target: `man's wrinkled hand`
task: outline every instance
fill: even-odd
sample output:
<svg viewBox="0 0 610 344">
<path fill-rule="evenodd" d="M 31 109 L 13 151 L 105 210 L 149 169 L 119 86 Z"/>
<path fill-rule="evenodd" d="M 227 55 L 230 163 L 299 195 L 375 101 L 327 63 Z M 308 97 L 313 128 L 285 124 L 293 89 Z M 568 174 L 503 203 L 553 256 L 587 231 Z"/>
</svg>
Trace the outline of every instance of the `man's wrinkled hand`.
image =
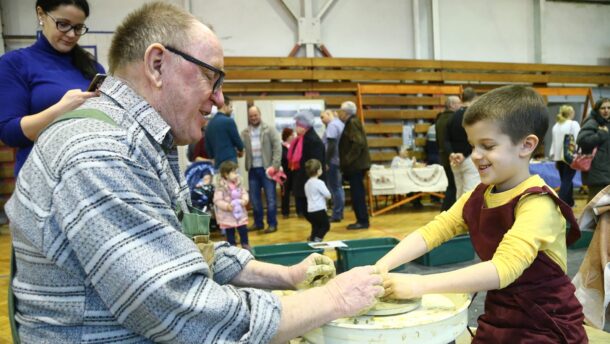
<svg viewBox="0 0 610 344">
<path fill-rule="evenodd" d="M 339 275 L 330 281 L 325 287 L 328 291 L 337 308 L 339 317 L 353 316 L 361 313 L 371 308 L 383 294 L 384 290 L 382 286 L 382 278 L 374 266 L 364 266 L 355 268 Z"/>
<path fill-rule="evenodd" d="M 306 289 L 324 285 L 336 275 L 334 263 L 329 257 L 315 253 L 309 256 L 300 263 L 291 267 L 293 271 L 293 278 L 295 289 Z"/>
</svg>

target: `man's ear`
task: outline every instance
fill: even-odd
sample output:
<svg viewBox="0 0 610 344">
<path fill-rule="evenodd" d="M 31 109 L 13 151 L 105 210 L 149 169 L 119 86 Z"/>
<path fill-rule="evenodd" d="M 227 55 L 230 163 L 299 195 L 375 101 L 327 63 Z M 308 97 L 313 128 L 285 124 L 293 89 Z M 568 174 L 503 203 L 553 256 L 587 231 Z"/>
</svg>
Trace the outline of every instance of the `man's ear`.
<svg viewBox="0 0 610 344">
<path fill-rule="evenodd" d="M 534 152 L 539 143 L 539 139 L 536 135 L 530 134 L 523 139 L 521 143 L 521 150 L 520 155 L 523 157 L 531 156 Z"/>
<path fill-rule="evenodd" d="M 144 56 L 144 71 L 146 79 L 155 87 L 160 88 L 162 85 L 162 69 L 164 61 L 165 55 L 167 51 L 161 44 L 157 43 L 152 43 L 146 50 Z"/>
</svg>

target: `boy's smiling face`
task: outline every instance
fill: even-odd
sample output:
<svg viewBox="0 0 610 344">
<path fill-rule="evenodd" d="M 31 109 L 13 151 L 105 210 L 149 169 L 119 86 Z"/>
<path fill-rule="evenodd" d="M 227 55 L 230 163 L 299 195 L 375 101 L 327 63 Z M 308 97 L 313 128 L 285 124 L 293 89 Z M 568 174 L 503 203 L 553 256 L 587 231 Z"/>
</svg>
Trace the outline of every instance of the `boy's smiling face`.
<svg viewBox="0 0 610 344">
<path fill-rule="evenodd" d="M 488 120 L 484 120 L 465 127 L 469 142 L 473 148 L 471 158 L 478 170 L 482 183 L 496 185 L 496 191 L 500 192 L 508 190 L 518 185 L 530 176 L 529 171 L 529 159 L 538 142 L 537 136 L 533 135 L 528 136 L 516 144 L 512 142 L 509 136 L 503 133 L 495 122 Z"/>
</svg>

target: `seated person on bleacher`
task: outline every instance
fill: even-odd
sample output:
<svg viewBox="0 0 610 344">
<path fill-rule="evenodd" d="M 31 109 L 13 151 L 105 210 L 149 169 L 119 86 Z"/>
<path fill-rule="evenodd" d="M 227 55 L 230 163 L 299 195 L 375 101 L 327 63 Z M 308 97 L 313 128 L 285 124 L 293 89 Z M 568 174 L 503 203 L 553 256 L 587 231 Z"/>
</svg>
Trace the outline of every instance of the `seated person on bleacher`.
<svg viewBox="0 0 610 344">
<path fill-rule="evenodd" d="M 394 157 L 391 163 L 391 168 L 410 167 L 415 167 L 416 159 L 413 155 L 413 150 L 407 146 L 403 145 L 400 150 L 399 155 Z"/>
</svg>

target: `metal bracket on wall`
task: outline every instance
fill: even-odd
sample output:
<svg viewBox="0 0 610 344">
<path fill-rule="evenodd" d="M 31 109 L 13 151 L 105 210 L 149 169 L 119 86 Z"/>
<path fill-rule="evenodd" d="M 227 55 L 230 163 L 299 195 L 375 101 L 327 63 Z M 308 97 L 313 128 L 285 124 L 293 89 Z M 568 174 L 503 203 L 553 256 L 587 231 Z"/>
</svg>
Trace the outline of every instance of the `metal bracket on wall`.
<svg viewBox="0 0 610 344">
<path fill-rule="evenodd" d="M 302 17 L 299 9 L 297 10 L 291 6 L 291 2 L 287 0 L 281 0 L 284 5 L 297 20 L 298 28 L 298 41 L 289 53 L 290 58 L 296 56 L 301 47 L 305 46 L 306 57 L 315 57 L 315 48 L 325 57 L 332 57 L 329 51 L 321 42 L 321 19 L 331 6 L 336 0 L 327 0 L 319 11 L 314 17 L 313 12 L 313 4 L 312 0 L 299 0 L 300 6 L 303 10 L 304 14 Z"/>
</svg>

